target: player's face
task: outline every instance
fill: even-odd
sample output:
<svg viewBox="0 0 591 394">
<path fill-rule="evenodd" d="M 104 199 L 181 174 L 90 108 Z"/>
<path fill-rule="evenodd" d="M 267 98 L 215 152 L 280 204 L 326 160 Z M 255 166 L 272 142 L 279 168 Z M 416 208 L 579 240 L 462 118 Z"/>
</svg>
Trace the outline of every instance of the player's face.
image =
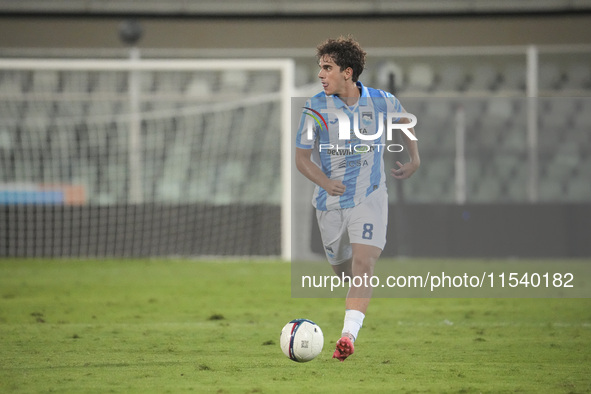
<svg viewBox="0 0 591 394">
<path fill-rule="evenodd" d="M 347 73 L 341 69 L 338 65 L 336 65 L 331 57 L 325 55 L 325 56 L 320 59 L 319 64 L 320 70 L 318 75 L 324 90 L 327 95 L 334 95 L 341 96 L 345 94 L 346 90 L 346 81 Z"/>
</svg>

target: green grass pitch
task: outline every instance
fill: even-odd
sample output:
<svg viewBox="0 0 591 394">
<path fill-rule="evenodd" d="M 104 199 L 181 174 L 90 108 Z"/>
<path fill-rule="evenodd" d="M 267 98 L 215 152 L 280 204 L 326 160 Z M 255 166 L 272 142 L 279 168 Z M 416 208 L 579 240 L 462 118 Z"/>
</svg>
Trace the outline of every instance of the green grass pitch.
<svg viewBox="0 0 591 394">
<path fill-rule="evenodd" d="M 5 393 L 292 393 L 578 393 L 591 392 L 591 299 L 405 299 L 377 298 L 372 301 L 353 356 L 342 363 L 330 358 L 342 326 L 344 304 L 342 299 L 299 299 L 290 297 L 290 264 L 274 261 L 109 260 L 0 259 L 0 392 Z M 311 318 L 323 328 L 326 343 L 320 357 L 301 365 L 286 358 L 279 348 L 279 333 L 285 322 L 297 317 Z"/>
</svg>

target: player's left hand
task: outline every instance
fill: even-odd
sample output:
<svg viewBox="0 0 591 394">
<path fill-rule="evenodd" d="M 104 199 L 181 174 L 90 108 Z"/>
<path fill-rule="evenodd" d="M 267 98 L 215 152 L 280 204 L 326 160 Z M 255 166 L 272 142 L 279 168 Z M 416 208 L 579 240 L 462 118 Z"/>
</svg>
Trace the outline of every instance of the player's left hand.
<svg viewBox="0 0 591 394">
<path fill-rule="evenodd" d="M 399 161 L 397 161 L 398 169 L 395 168 L 391 169 L 391 174 L 394 178 L 399 179 L 406 179 L 413 175 L 419 167 L 419 165 L 412 161 L 407 163 L 403 164 Z"/>
</svg>

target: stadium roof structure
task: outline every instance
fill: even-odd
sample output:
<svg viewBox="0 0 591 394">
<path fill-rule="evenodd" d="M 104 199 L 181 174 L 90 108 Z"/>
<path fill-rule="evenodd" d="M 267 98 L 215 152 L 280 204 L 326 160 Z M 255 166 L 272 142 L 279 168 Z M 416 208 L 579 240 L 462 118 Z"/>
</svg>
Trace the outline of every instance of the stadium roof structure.
<svg viewBox="0 0 591 394">
<path fill-rule="evenodd" d="M 591 0 L 450 0 L 446 1 L 432 0 L 323 0 L 319 1 L 261 0 L 229 0 L 223 1 L 205 0 L 79 0 L 0 0 L 0 15 L 26 15 L 49 16 L 54 15 L 105 16 L 128 15 L 163 17 L 321 17 L 328 15 L 335 16 L 397 16 L 464 15 L 537 14 L 578 13 L 591 11 Z"/>
</svg>

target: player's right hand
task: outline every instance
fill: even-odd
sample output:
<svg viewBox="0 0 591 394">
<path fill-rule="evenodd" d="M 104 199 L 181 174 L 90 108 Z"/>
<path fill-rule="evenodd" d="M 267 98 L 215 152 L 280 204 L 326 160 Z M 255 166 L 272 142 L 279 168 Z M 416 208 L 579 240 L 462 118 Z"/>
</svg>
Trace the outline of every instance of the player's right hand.
<svg viewBox="0 0 591 394">
<path fill-rule="evenodd" d="M 328 180 L 328 181 L 324 188 L 329 195 L 332 196 L 341 196 L 345 193 L 346 187 L 341 181 L 337 180 Z"/>
</svg>

